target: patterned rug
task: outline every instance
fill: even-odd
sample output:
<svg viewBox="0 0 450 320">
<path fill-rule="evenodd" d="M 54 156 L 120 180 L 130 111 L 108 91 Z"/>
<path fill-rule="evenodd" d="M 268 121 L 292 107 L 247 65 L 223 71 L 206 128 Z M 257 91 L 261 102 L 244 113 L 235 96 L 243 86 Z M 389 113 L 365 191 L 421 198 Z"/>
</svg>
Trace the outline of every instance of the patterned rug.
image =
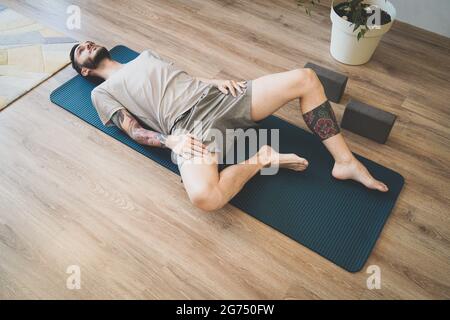
<svg viewBox="0 0 450 320">
<path fill-rule="evenodd" d="M 0 5 L 0 110 L 51 76 L 65 66 L 70 62 L 69 55 L 70 50 L 76 40 L 67 37 L 51 29 L 45 27 L 28 18 L 23 16 L 8 8 Z"/>
</svg>

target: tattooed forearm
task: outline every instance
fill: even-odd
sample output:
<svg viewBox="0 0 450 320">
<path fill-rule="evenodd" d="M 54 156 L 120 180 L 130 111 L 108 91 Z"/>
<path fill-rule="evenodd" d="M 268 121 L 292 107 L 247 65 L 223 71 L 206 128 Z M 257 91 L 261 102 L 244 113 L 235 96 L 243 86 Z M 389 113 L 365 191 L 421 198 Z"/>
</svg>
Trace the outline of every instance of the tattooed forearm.
<svg viewBox="0 0 450 320">
<path fill-rule="evenodd" d="M 132 139 L 141 144 L 158 147 L 166 147 L 165 140 L 166 142 L 166 137 L 164 134 L 153 131 L 147 130 L 141 127 L 135 127 L 134 124 L 131 129 L 131 133 L 129 134 Z"/>
<path fill-rule="evenodd" d="M 143 128 L 133 116 L 125 109 L 122 109 L 114 113 L 112 120 L 114 124 L 129 135 L 132 139 L 141 144 L 158 147 L 166 147 L 166 140 L 167 136 L 163 134 Z"/>
</svg>

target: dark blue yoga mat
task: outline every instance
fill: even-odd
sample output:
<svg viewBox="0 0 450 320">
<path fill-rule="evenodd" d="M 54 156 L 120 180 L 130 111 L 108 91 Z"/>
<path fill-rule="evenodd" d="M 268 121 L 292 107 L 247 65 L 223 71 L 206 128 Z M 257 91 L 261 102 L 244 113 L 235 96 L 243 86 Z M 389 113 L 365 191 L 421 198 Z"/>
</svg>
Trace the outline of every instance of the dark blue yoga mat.
<svg viewBox="0 0 450 320">
<path fill-rule="evenodd" d="M 369 190 L 354 181 L 341 181 L 334 179 L 331 175 L 333 160 L 322 144 L 311 134 L 274 116 L 271 116 L 258 123 L 261 129 L 280 129 L 280 152 L 299 154 L 309 160 L 310 166 L 305 172 L 298 172 L 282 169 L 275 175 L 267 176 L 257 175 L 248 182 L 240 193 L 232 199 L 231 203 L 242 210 L 314 251 L 350 272 L 355 272 L 361 270 L 369 256 L 395 203 L 404 183 L 403 177 L 398 173 L 357 155 L 375 177 L 385 182 L 391 188 L 387 194 Z M 60 106 L 104 132 L 174 172 L 179 174 L 177 166 L 172 163 L 169 150 L 143 146 L 135 142 L 115 127 L 107 127 L 103 126 L 91 102 L 90 93 L 95 86 L 78 75 L 52 92 L 50 98 L 52 102 Z M 134 58 L 139 54 L 124 46 L 117 46 L 111 50 L 113 58 L 124 64 Z"/>
</svg>

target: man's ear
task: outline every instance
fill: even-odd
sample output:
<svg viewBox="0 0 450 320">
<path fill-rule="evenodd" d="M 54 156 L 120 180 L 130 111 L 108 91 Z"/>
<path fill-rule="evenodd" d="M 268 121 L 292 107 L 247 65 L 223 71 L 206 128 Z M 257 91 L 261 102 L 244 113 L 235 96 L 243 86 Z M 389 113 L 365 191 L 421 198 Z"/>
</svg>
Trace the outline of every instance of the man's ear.
<svg viewBox="0 0 450 320">
<path fill-rule="evenodd" d="M 83 67 L 82 67 L 81 71 L 81 75 L 85 77 L 90 75 L 91 71 L 89 68 Z"/>
</svg>

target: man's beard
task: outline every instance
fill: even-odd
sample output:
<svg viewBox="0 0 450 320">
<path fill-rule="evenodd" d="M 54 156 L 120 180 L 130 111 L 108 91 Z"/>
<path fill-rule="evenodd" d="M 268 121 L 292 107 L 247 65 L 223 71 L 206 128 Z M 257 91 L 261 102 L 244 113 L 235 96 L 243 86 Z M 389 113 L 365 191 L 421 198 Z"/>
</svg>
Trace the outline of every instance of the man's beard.
<svg viewBox="0 0 450 320">
<path fill-rule="evenodd" d="M 89 58 L 84 64 L 83 66 L 90 69 L 96 69 L 99 65 L 104 59 L 111 59 L 111 56 L 108 50 L 104 47 L 98 47 L 96 53 L 93 58 Z"/>
</svg>

